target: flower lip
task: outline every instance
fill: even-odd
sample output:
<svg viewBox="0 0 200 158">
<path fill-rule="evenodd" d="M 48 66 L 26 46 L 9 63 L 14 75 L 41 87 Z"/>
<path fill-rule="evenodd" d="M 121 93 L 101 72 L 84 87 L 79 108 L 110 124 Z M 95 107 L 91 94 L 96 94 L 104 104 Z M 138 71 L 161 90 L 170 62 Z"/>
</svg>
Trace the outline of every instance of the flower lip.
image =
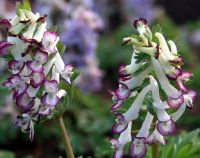
<svg viewBox="0 0 200 158">
<path fill-rule="evenodd" d="M 191 90 L 190 90 L 182 96 L 184 96 L 184 99 L 187 106 L 187 108 L 192 109 L 193 107 L 193 101 L 195 100 L 197 93 L 195 91 Z"/>
<path fill-rule="evenodd" d="M 113 112 L 119 109 L 123 104 L 124 100 L 119 100 L 118 102 L 112 105 L 111 109 Z"/>
<path fill-rule="evenodd" d="M 2 29 L 8 31 L 12 26 L 9 20 L 5 19 L 1 19 L 0 21 L 0 25 Z"/>
<path fill-rule="evenodd" d="M 183 73 L 179 76 L 178 77 L 176 81 L 178 86 L 179 86 L 179 87 L 183 92 L 187 92 L 188 90 L 184 84 L 185 84 L 185 82 L 189 80 L 189 79 L 192 75 L 193 74 L 189 72 L 185 72 Z"/>
<path fill-rule="evenodd" d="M 174 109 L 178 109 L 184 102 L 184 98 L 182 93 L 181 92 L 180 96 L 179 96 L 176 98 L 170 97 L 170 95 L 167 99 L 167 102 L 170 107 Z"/>
<path fill-rule="evenodd" d="M 123 100 L 129 97 L 131 93 L 131 92 L 128 87 L 128 86 L 123 83 L 119 83 L 119 88 L 115 91 L 115 95 L 116 95 L 118 100 Z"/>
<path fill-rule="evenodd" d="M 40 72 L 44 71 L 44 69 L 42 65 L 36 61 L 28 61 L 27 60 L 26 65 L 31 71 L 36 72 Z"/>
<path fill-rule="evenodd" d="M 29 110 L 30 109 L 34 106 L 34 99 L 36 98 L 28 96 L 28 94 L 26 92 L 20 95 L 16 98 L 16 106 L 19 107 L 23 112 L 24 110 L 24 112 Z"/>
<path fill-rule="evenodd" d="M 126 130 L 128 126 L 128 121 L 127 123 L 123 115 L 119 113 L 117 113 L 115 114 L 116 118 L 116 123 L 117 124 L 113 125 L 112 129 L 113 133 L 119 134 L 125 130 Z"/>
<path fill-rule="evenodd" d="M 156 128 L 150 136 L 149 135 L 146 141 L 147 144 L 151 145 L 156 143 L 160 143 L 164 145 L 168 144 L 167 143 L 167 142 L 164 138 L 157 130 Z"/>
<path fill-rule="evenodd" d="M 108 138 L 108 139 L 112 145 L 112 148 L 117 149 L 115 148 L 119 148 L 119 140 L 115 138 Z"/>
<path fill-rule="evenodd" d="M 36 88 L 43 84 L 45 80 L 45 76 L 43 72 L 32 72 L 31 76 L 32 76 L 31 80 L 30 81 L 31 86 L 34 88 Z"/>
<path fill-rule="evenodd" d="M 129 150 L 130 156 L 134 158 L 143 158 L 145 155 L 147 151 L 146 138 L 142 137 L 133 137 L 133 140 L 130 145 Z"/>
<path fill-rule="evenodd" d="M 175 80 L 184 73 L 182 71 L 180 68 L 177 68 L 174 74 L 167 74 L 168 79 L 173 80 Z"/>
<path fill-rule="evenodd" d="M 112 145 L 112 147 L 114 150 L 113 158 L 122 158 L 122 157 L 124 154 L 124 150 L 122 144 L 120 144 L 119 140 L 114 138 L 109 138 L 109 140 Z"/>
<path fill-rule="evenodd" d="M 52 107 L 56 106 L 59 101 L 59 97 L 55 94 L 56 95 L 52 95 L 50 94 L 46 93 L 42 96 L 41 101 L 43 105 Z"/>
<path fill-rule="evenodd" d="M 70 79 L 73 73 L 73 66 L 70 64 L 64 66 L 64 69 L 61 73 L 60 71 L 61 75 L 61 78 L 65 81 L 66 81 L 67 84 L 71 84 L 71 83 Z"/>
<path fill-rule="evenodd" d="M 35 60 L 36 60 L 43 64 L 44 63 L 47 61 L 48 57 L 48 53 L 45 51 L 44 51 L 37 49 L 35 53 L 35 57 L 34 55 Z"/>
<path fill-rule="evenodd" d="M 14 71 L 12 72 L 15 74 L 16 74 L 20 73 L 23 69 L 25 65 L 25 63 L 20 61 L 14 60 L 12 60 L 8 62 L 8 68 Z"/>
<path fill-rule="evenodd" d="M 138 22 L 142 22 L 145 26 L 147 24 L 147 20 L 143 18 L 138 19 L 140 20 L 135 20 L 133 23 L 134 26 L 137 30 Z"/>
<path fill-rule="evenodd" d="M 170 63 L 175 66 L 180 65 L 183 61 L 183 57 L 180 56 L 174 60 L 169 60 L 169 64 Z"/>
<path fill-rule="evenodd" d="M 122 77 L 127 77 L 131 75 L 127 73 L 124 68 L 126 67 L 123 65 L 119 65 L 118 68 L 119 76 Z"/>
<path fill-rule="evenodd" d="M 46 13 L 45 15 L 38 18 L 36 22 L 39 23 L 44 23 L 45 21 L 46 16 L 47 17 Z"/>
<path fill-rule="evenodd" d="M 48 93 L 52 93 L 57 91 L 58 86 L 58 82 L 55 80 L 45 80 L 44 85 L 45 88 Z"/>
<path fill-rule="evenodd" d="M 161 135 L 166 136 L 174 134 L 176 128 L 175 123 L 172 119 L 171 120 L 164 122 L 160 122 L 158 121 L 156 125 L 156 127 L 158 131 Z"/>
<path fill-rule="evenodd" d="M 10 42 L 0 41 L 0 56 L 3 56 L 8 54 L 9 52 L 9 50 L 13 44 L 9 43 Z"/>
<path fill-rule="evenodd" d="M 8 78 L 8 82 L 9 81 L 13 84 L 15 84 L 13 85 L 17 84 L 22 81 L 20 76 L 18 74 L 14 74 L 12 75 Z"/>
<path fill-rule="evenodd" d="M 23 93 L 27 90 L 28 86 L 27 83 L 24 82 L 18 74 L 15 74 L 11 75 L 8 79 L 8 81 L 3 83 L 3 85 L 7 87 L 14 88 L 15 90 L 13 94 L 13 98 L 15 98 L 23 94 L 25 94 Z"/>
</svg>

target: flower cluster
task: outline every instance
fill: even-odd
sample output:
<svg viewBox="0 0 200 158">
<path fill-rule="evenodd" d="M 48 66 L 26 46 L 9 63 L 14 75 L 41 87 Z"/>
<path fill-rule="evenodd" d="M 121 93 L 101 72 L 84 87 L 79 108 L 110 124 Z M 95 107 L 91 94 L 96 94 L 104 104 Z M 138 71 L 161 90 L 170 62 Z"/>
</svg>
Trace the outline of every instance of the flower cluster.
<svg viewBox="0 0 200 158">
<path fill-rule="evenodd" d="M 116 117 L 116 124 L 112 127 L 113 133 L 120 134 L 119 139 L 113 138 L 110 140 L 114 149 L 114 158 L 120 158 L 123 156 L 125 144 L 129 144 L 130 157 L 136 158 L 141 158 L 145 156 L 147 149 L 147 144 L 159 143 L 166 144 L 165 137 L 171 135 L 175 132 L 175 123 L 181 116 L 187 108 L 192 108 L 196 93 L 192 90 L 187 89 L 185 84 L 192 75 L 190 72 L 183 72 L 181 68 L 183 61 L 182 57 L 177 52 L 177 48 L 174 42 L 170 40 L 167 43 L 162 33 L 156 31 L 152 32 L 148 26 L 145 19 L 141 18 L 141 19 L 134 21 L 134 26 L 137 30 L 139 34 L 124 38 L 123 40 L 123 44 L 131 45 L 134 50 L 132 56 L 131 64 L 126 66 L 121 65 L 119 68 L 119 88 L 114 91 L 110 91 L 114 103 L 111 110 Z M 146 114 L 146 117 L 143 122 L 140 129 L 136 132 L 132 131 L 132 122 L 140 118 L 141 114 Z M 125 112 L 121 112 L 128 108 Z"/>
<path fill-rule="evenodd" d="M 124 1 L 122 0 L 123 4 L 124 4 L 122 9 L 123 9 L 123 14 L 124 12 L 127 19 L 132 19 L 133 17 L 136 18 L 143 17 L 149 21 L 147 22 L 152 22 L 152 21 L 154 18 L 154 0 L 124 0 Z"/>
<path fill-rule="evenodd" d="M 98 31 L 103 29 L 103 24 L 102 20 L 97 13 L 81 4 L 80 6 L 74 8 L 71 14 L 71 18 L 66 20 L 65 23 L 65 28 L 63 34 L 61 38 L 64 44 L 69 48 L 67 52 L 63 55 L 63 58 L 65 62 L 70 63 L 76 66 L 79 70 L 81 73 L 79 77 L 76 82 L 77 86 L 81 89 L 85 91 L 92 91 L 99 90 L 101 87 L 101 81 L 102 73 L 99 69 L 97 60 L 95 56 L 97 44 L 98 35 Z"/>
<path fill-rule="evenodd" d="M 60 99 L 66 95 L 66 91 L 59 86 L 60 78 L 64 79 L 69 84 L 71 83 L 70 78 L 73 73 L 73 67 L 70 65 L 65 65 L 60 55 L 57 45 L 59 41 L 59 38 L 56 32 L 47 29 L 45 20 L 46 16 L 40 16 L 40 13 L 33 14 L 26 0 L 23 4 L 19 3 L 17 6 L 17 15 L 12 20 L 2 19 L 0 23 L 1 28 L 8 33 L 7 41 L 0 41 L 0 55 L 4 57 L 8 60 L 8 68 L 12 74 L 3 84 L 3 86 L 8 87 L 13 93 L 13 99 L 21 113 L 21 115 L 17 117 L 16 125 L 21 127 L 22 132 L 28 132 L 31 140 L 33 139 L 34 133 L 34 125 L 40 121 L 41 116 L 46 117 L 52 114 L 52 112 L 58 105 Z"/>
</svg>

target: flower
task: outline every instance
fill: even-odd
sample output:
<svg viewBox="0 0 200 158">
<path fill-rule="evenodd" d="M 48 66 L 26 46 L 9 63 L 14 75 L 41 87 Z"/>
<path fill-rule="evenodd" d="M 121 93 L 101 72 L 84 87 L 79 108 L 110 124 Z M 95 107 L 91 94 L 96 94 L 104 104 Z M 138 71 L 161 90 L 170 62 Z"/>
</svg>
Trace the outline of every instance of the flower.
<svg viewBox="0 0 200 158">
<path fill-rule="evenodd" d="M 131 45 L 134 50 L 132 56 L 131 63 L 126 66 L 121 65 L 119 68 L 119 89 L 110 92 L 114 103 L 111 109 L 116 118 L 116 122 L 112 129 L 113 133 L 122 135 L 129 128 L 128 125 L 134 121 L 142 116 L 147 113 L 145 118 L 139 131 L 136 135 L 132 135 L 132 140 L 129 144 L 129 151 L 130 157 L 142 158 L 146 155 L 147 149 L 147 144 L 160 143 L 164 145 L 166 144 L 165 137 L 174 134 L 176 127 L 176 122 L 182 115 L 186 109 L 186 107 L 191 108 L 193 107 L 193 102 L 196 96 L 196 92 L 187 88 L 185 84 L 192 75 L 190 72 L 185 72 L 181 69 L 180 62 L 182 62 L 182 57 L 177 54 L 177 49 L 175 43 L 171 40 L 167 43 L 163 35 L 159 32 L 151 32 L 146 20 L 142 18 L 134 21 L 134 26 L 140 34 L 129 37 L 123 38 L 123 44 Z M 124 153 L 118 139 L 114 140 L 118 150 L 115 150 L 114 155 L 118 152 L 121 158 Z M 125 106 L 127 110 L 122 113 L 123 106 Z M 130 133 L 127 133 L 128 136 L 134 133 L 130 129 Z M 157 41 L 154 41 L 153 36 L 157 37 Z"/>
<path fill-rule="evenodd" d="M 4 41 L 0 42 L 0 56 L 8 55 L 8 54 L 12 56 L 12 59 L 8 61 L 8 65 L 9 69 L 12 74 L 2 85 L 9 88 L 13 93 L 13 99 L 21 113 L 18 117 L 16 125 L 21 128 L 22 132 L 29 133 L 30 140 L 33 140 L 34 132 L 34 128 L 35 124 L 40 123 L 40 116 L 48 117 L 48 115 L 54 116 L 53 110 L 55 112 L 59 102 L 67 93 L 65 90 L 59 87 L 61 77 L 66 80 L 67 84 L 71 84 L 71 79 L 70 79 L 73 74 L 74 68 L 70 65 L 65 65 L 60 55 L 58 50 L 57 45 L 59 38 L 56 32 L 49 31 L 46 27 L 46 22 L 45 20 L 46 16 L 42 16 L 38 13 L 35 14 L 28 9 L 23 7 L 21 4 L 18 8 L 18 13 L 13 19 L 9 20 L 3 19 L 0 23 L 5 32 L 6 31 L 8 35 L 7 42 Z"/>
</svg>

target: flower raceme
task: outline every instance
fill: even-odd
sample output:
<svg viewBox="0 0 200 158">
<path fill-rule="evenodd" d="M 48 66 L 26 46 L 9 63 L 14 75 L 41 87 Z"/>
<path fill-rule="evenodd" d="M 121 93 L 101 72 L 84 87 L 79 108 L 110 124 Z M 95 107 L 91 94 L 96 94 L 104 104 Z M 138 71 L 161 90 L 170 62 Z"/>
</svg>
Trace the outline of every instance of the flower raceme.
<svg viewBox="0 0 200 158">
<path fill-rule="evenodd" d="M 8 68 L 12 74 L 3 84 L 3 86 L 8 87 L 13 93 L 13 99 L 22 114 L 19 117 L 18 115 L 16 124 L 21 128 L 22 132 L 28 132 L 31 140 L 33 139 L 34 133 L 34 125 L 40 121 L 41 116 L 45 117 L 49 117 L 58 105 L 59 101 L 63 97 L 67 94 L 66 90 L 60 88 L 59 84 L 61 77 L 67 84 L 71 84 L 71 79 L 70 79 L 73 74 L 73 67 L 70 65 L 65 65 L 60 55 L 57 45 L 59 41 L 59 38 L 56 32 L 48 30 L 46 26 L 47 25 L 45 20 L 46 16 L 40 16 L 39 12 L 35 14 L 29 9 L 21 7 L 17 11 L 17 15 L 11 20 L 1 19 L 0 24 L 1 28 L 8 33 L 7 41 L 0 42 L 0 55 L 4 57 L 8 57 Z"/>
<path fill-rule="evenodd" d="M 192 75 L 190 72 L 183 72 L 181 68 L 182 58 L 177 52 L 176 44 L 171 40 L 167 42 L 161 32 L 152 32 L 148 26 L 146 20 L 141 18 L 141 19 L 134 21 L 134 26 L 137 30 L 139 34 L 124 38 L 123 40 L 123 44 L 131 45 L 133 49 L 132 57 L 130 65 L 125 66 L 123 65 L 119 66 L 119 88 L 114 91 L 110 91 L 114 103 L 111 109 L 112 113 L 116 116 L 116 123 L 112 128 L 113 132 L 120 135 L 118 139 L 114 138 L 110 139 L 112 146 L 114 149 L 114 157 L 119 158 L 123 157 L 125 151 L 124 146 L 129 143 L 129 149 L 130 157 L 135 158 L 143 158 L 146 154 L 147 148 L 147 144 L 160 143 L 164 145 L 166 142 L 164 137 L 171 135 L 175 132 L 176 127 L 175 123 L 181 116 L 187 108 L 193 108 L 193 102 L 196 96 L 196 92 L 192 90 L 188 90 L 185 85 L 185 84 Z M 146 117 L 140 128 L 139 132 L 132 131 L 132 124 L 134 125 L 133 121 L 138 120 L 142 114 L 143 116 L 146 112 Z"/>
</svg>

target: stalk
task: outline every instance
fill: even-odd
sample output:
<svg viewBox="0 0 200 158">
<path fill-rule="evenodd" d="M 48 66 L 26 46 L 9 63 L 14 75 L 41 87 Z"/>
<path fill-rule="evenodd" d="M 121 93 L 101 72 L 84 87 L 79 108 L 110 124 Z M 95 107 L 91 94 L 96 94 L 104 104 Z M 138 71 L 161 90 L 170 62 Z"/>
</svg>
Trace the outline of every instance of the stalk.
<svg viewBox="0 0 200 158">
<path fill-rule="evenodd" d="M 152 145 L 152 158 L 159 158 L 159 144 L 155 143 Z"/>
<path fill-rule="evenodd" d="M 59 116 L 57 120 L 58 120 L 59 129 L 60 127 L 61 137 L 62 139 L 65 147 L 65 151 L 68 158 L 75 158 L 72 148 L 70 142 L 69 137 L 66 130 L 62 116 L 60 116 L 60 118 Z"/>
</svg>

